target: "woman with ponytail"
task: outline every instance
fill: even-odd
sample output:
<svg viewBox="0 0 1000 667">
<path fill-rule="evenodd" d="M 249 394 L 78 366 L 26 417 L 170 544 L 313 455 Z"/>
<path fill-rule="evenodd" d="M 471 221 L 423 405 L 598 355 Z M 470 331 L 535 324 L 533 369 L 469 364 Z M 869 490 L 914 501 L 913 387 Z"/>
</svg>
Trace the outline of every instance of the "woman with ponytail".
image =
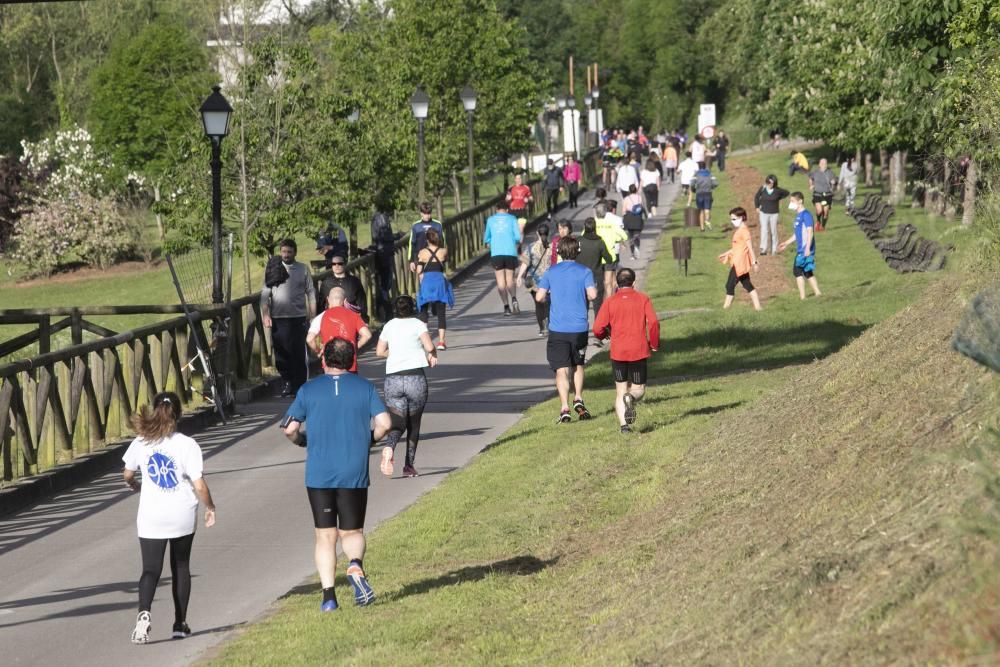
<svg viewBox="0 0 1000 667">
<path fill-rule="evenodd" d="M 212 527 L 215 522 L 215 507 L 209 489 L 202 476 L 203 461 L 200 447 L 193 439 L 175 431 L 181 412 L 180 399 L 174 392 L 156 394 L 151 406 L 145 406 L 131 418 L 136 435 L 123 457 L 125 485 L 140 493 L 137 523 L 143 572 L 139 581 L 139 611 L 131 638 L 134 644 L 148 643 L 151 626 L 150 610 L 157 584 L 161 575 L 166 548 L 170 545 L 170 562 L 175 618 L 172 635 L 176 640 L 192 634 L 185 619 L 191 587 L 190 556 L 196 524 L 199 499 L 205 506 L 205 527 Z M 137 473 L 141 471 L 144 481 L 140 484 Z"/>
</svg>

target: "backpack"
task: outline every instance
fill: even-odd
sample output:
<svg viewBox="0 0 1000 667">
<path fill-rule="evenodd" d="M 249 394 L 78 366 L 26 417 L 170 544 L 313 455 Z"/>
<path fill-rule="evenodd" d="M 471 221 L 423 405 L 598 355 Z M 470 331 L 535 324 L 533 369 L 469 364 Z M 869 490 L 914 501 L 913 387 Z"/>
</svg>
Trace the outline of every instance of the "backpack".
<svg viewBox="0 0 1000 667">
<path fill-rule="evenodd" d="M 274 288 L 281 285 L 288 279 L 289 275 L 283 264 L 280 256 L 272 256 L 269 259 L 265 268 L 264 280 L 266 288 Z"/>
</svg>

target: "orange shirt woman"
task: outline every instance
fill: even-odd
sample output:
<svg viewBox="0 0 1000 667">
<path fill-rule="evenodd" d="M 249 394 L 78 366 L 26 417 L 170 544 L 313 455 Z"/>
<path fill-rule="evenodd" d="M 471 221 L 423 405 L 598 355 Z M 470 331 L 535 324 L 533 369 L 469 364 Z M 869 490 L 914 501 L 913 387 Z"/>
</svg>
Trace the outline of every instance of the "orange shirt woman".
<svg viewBox="0 0 1000 667">
<path fill-rule="evenodd" d="M 735 230 L 732 238 L 731 249 L 719 255 L 719 259 L 722 263 L 731 265 L 726 285 L 726 295 L 723 308 L 730 308 L 735 295 L 735 287 L 738 281 L 749 294 L 755 310 L 761 310 L 759 296 L 750 279 L 750 272 L 757 268 L 757 261 L 753 251 L 752 237 L 746 225 L 747 219 L 747 213 L 741 206 L 730 210 L 730 221 Z"/>
</svg>

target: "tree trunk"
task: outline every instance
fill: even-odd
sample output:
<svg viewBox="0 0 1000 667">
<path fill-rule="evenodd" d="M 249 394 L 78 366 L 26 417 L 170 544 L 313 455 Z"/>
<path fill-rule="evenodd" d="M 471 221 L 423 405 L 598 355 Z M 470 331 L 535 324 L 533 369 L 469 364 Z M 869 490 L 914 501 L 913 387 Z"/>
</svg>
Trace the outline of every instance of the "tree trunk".
<svg viewBox="0 0 1000 667">
<path fill-rule="evenodd" d="M 889 154 L 887 150 L 883 148 L 879 148 L 879 182 L 880 190 L 884 193 L 890 177 L 889 158 Z"/>
<path fill-rule="evenodd" d="M 155 218 L 158 231 L 159 239 L 162 243 L 163 239 L 164 241 L 165 233 L 161 214 L 158 206 L 156 206 L 157 210 L 155 213 Z M 158 205 L 161 201 L 161 194 L 159 182 L 155 183 L 153 188 L 154 200 L 155 205 Z"/>
<path fill-rule="evenodd" d="M 456 172 L 452 172 L 450 177 L 454 203 L 456 214 L 462 212 L 462 202 L 461 193 L 462 189 L 458 180 Z"/>
<path fill-rule="evenodd" d="M 899 206 L 903 201 L 905 195 L 906 177 L 906 161 L 907 151 L 898 150 L 893 152 L 891 162 L 890 191 L 889 202 L 894 206 Z"/>
<path fill-rule="evenodd" d="M 942 162 L 941 180 L 938 197 L 935 209 L 939 215 L 945 215 L 947 206 L 947 202 L 949 195 L 949 185 L 951 177 L 951 163 L 948 157 L 944 156 Z"/>
<path fill-rule="evenodd" d="M 437 190 L 435 193 L 435 203 L 436 207 L 437 219 L 442 222 L 444 221 L 443 194 L 441 190 Z"/>
<path fill-rule="evenodd" d="M 973 223 L 975 214 L 976 194 L 978 182 L 978 175 L 977 164 L 974 158 L 970 158 L 965 179 L 962 221 L 962 226 L 969 226 Z"/>
<path fill-rule="evenodd" d="M 865 169 L 864 183 L 866 187 L 873 187 L 874 183 L 873 177 L 874 175 L 874 170 L 873 157 L 871 152 L 865 152 L 864 157 L 864 171 Z"/>
</svg>

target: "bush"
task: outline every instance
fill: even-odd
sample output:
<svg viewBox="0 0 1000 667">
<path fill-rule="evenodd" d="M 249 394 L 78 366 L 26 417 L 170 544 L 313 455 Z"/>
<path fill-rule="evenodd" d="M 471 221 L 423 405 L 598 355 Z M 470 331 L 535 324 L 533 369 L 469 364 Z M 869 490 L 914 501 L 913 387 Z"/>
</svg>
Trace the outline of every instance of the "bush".
<svg viewBox="0 0 1000 667">
<path fill-rule="evenodd" d="M 114 201 L 109 198 L 97 198 L 81 192 L 75 199 L 58 198 L 37 203 L 31 210 L 25 213 L 19 222 L 13 239 L 15 246 L 15 257 L 26 266 L 30 274 L 48 276 L 64 262 L 73 257 L 93 266 L 104 268 L 135 252 L 141 235 L 141 228 L 136 218 L 122 215 Z"/>
</svg>

